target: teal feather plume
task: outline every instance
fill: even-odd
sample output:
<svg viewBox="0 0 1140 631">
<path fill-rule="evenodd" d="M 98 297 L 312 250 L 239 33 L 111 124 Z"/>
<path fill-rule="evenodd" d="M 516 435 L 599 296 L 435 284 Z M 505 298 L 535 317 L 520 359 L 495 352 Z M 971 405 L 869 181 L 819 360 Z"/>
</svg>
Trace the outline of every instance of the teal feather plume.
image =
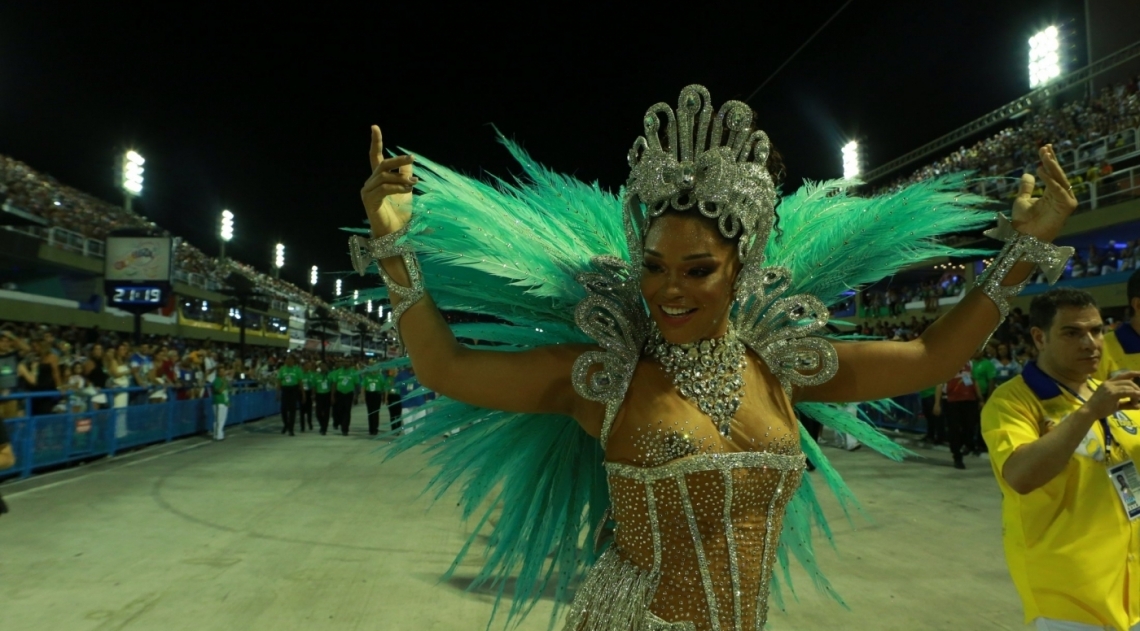
<svg viewBox="0 0 1140 631">
<path fill-rule="evenodd" d="M 790 293 L 815 295 L 829 305 L 837 303 L 846 291 L 878 281 L 911 265 L 942 256 L 968 256 L 985 254 L 989 251 L 956 249 L 935 240 L 938 236 L 977 230 L 993 222 L 993 211 L 983 210 L 992 202 L 984 197 L 964 192 L 968 175 L 956 174 L 918 183 L 896 193 L 873 197 L 857 197 L 849 193 L 860 183 L 853 180 L 833 180 L 816 183 L 808 181 L 796 192 L 783 198 L 777 209 L 780 230 L 770 239 L 765 250 L 766 265 L 787 267 L 791 273 Z"/>
</svg>

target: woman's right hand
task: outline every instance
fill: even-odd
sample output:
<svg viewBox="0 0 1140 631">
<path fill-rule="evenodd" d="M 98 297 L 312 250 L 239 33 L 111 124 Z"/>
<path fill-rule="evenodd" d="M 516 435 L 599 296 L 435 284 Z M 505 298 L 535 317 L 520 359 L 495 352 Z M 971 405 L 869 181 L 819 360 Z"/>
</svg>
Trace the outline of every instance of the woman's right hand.
<svg viewBox="0 0 1140 631">
<path fill-rule="evenodd" d="M 410 220 L 412 203 L 412 190 L 418 179 L 413 174 L 413 156 L 407 155 L 384 159 L 382 136 L 379 126 L 373 125 L 371 131 L 370 161 L 372 173 L 361 190 L 361 196 L 370 224 L 373 237 L 380 237 L 401 229 Z"/>
</svg>

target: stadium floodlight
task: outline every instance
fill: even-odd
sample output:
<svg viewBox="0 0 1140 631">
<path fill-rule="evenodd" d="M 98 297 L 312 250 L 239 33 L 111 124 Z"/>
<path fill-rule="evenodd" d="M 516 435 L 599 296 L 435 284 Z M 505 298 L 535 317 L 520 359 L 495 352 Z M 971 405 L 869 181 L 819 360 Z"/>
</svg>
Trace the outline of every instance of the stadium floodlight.
<svg viewBox="0 0 1140 631">
<path fill-rule="evenodd" d="M 372 300 L 369 299 L 366 304 L 366 311 L 367 313 L 371 313 L 373 309 L 373 307 Z"/>
<path fill-rule="evenodd" d="M 223 210 L 220 216 L 219 227 L 219 257 L 223 262 L 225 259 L 225 244 L 233 238 L 234 234 L 234 214 L 228 210 Z"/>
<path fill-rule="evenodd" d="M 124 192 L 124 208 L 127 212 L 131 212 L 132 201 L 134 197 L 140 196 L 143 188 L 144 176 L 143 178 L 145 159 L 140 154 L 133 150 L 128 150 L 122 157 L 120 186 Z"/>
<path fill-rule="evenodd" d="M 310 273 L 310 285 L 312 289 L 317 283 L 319 275 L 318 272 L 318 266 L 312 265 Z"/>
<path fill-rule="evenodd" d="M 1029 39 L 1029 83 L 1032 90 L 1043 86 L 1060 76 L 1062 72 L 1060 54 L 1061 43 L 1059 29 L 1055 26 L 1050 26 Z"/>
<path fill-rule="evenodd" d="M 285 258 L 285 246 L 281 243 L 277 243 L 275 247 L 274 274 L 275 279 L 280 277 L 280 269 L 284 266 Z"/>
<path fill-rule="evenodd" d="M 126 191 L 129 196 L 137 196 L 141 194 L 144 178 L 143 178 L 145 159 L 134 150 L 129 150 L 123 155 L 121 187 Z"/>
<path fill-rule="evenodd" d="M 342 279 L 338 278 L 335 283 L 335 296 L 339 297 L 342 293 Z"/>
<path fill-rule="evenodd" d="M 354 304 L 358 304 L 359 298 L 359 290 L 354 290 L 353 294 L 353 298 Z"/>
<path fill-rule="evenodd" d="M 384 315 L 384 308 L 382 304 L 381 304 L 377 306 L 377 315 L 378 319 L 382 319 Z"/>
<path fill-rule="evenodd" d="M 843 178 L 847 179 L 858 177 L 861 173 L 859 155 L 859 147 L 857 141 L 851 141 L 842 148 Z"/>
<path fill-rule="evenodd" d="M 228 210 L 223 210 L 221 214 L 219 237 L 226 242 L 232 240 L 234 233 L 234 214 Z"/>
</svg>

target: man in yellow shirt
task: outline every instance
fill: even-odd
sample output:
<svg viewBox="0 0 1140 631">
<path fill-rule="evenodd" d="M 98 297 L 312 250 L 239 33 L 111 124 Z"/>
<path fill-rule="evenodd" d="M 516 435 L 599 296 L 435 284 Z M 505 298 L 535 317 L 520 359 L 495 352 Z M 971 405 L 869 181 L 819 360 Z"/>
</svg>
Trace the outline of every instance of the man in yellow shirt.
<svg viewBox="0 0 1140 631">
<path fill-rule="evenodd" d="M 1095 377 L 1102 380 L 1115 372 L 1122 370 L 1140 370 L 1140 269 L 1131 275 L 1127 283 L 1127 295 L 1131 316 L 1129 321 L 1119 326 L 1116 330 L 1105 335 L 1103 357 Z"/>
<path fill-rule="evenodd" d="M 984 408 L 982 418 L 983 436 L 989 448 L 991 463 L 1003 495 L 1003 541 L 1010 573 L 1024 605 L 1026 622 L 1034 622 L 1039 631 L 1074 631 L 1086 629 L 1140 630 L 1140 506 L 1132 495 L 1140 493 L 1140 483 L 1133 460 L 1139 457 L 1140 388 L 1132 381 L 1140 372 L 1124 372 L 1103 383 L 1090 378 L 1097 369 L 1102 350 L 1104 325 L 1092 295 L 1078 289 L 1058 288 L 1035 297 L 1030 308 L 1031 334 L 1040 354 L 1037 360 L 1026 365 L 1022 374 L 999 387 Z"/>
</svg>

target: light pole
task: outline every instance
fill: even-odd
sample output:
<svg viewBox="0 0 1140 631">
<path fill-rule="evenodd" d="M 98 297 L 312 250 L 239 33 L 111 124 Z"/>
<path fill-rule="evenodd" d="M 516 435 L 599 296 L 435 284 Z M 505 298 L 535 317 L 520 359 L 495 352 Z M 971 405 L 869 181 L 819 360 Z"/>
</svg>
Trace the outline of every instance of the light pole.
<svg viewBox="0 0 1140 631">
<path fill-rule="evenodd" d="M 319 277 L 318 268 L 317 264 L 311 267 L 309 280 L 310 284 L 310 294 L 315 295 L 315 286 L 317 283 Z"/>
<path fill-rule="evenodd" d="M 124 208 L 127 213 L 132 212 L 132 201 L 134 197 L 140 196 L 143 186 L 143 178 L 145 159 L 134 150 L 129 150 L 123 154 L 121 169 L 121 180 L 120 185 L 124 192 Z"/>
<path fill-rule="evenodd" d="M 850 141 L 842 148 L 843 178 L 846 179 L 855 178 L 859 176 L 861 172 L 859 154 L 859 144 L 855 141 Z"/>
<path fill-rule="evenodd" d="M 223 210 L 220 217 L 219 242 L 219 258 L 224 264 L 225 258 L 225 244 L 233 238 L 234 232 L 234 216 L 232 212 L 228 210 Z"/>
<path fill-rule="evenodd" d="M 1030 89 L 1035 89 L 1043 86 L 1060 76 L 1062 72 L 1060 52 L 1061 45 L 1059 29 L 1055 26 L 1050 26 L 1029 39 L 1029 61 L 1028 65 Z"/>
<path fill-rule="evenodd" d="M 281 243 L 277 243 L 275 247 L 274 276 L 275 279 L 279 279 L 281 269 L 284 265 L 285 259 L 285 246 Z"/>
</svg>

